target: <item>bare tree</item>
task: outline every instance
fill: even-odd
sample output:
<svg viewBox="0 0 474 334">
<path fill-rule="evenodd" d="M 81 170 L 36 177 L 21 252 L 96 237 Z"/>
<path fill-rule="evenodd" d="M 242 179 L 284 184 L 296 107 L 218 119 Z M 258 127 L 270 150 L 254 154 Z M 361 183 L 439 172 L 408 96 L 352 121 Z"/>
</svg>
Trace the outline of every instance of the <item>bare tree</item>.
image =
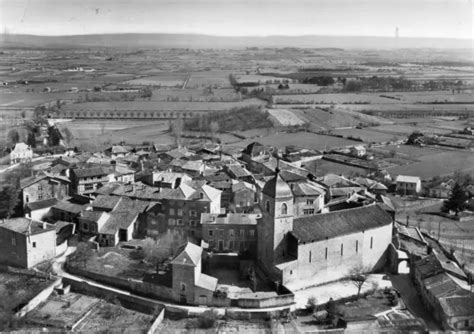
<svg viewBox="0 0 474 334">
<path fill-rule="evenodd" d="M 350 278 L 352 282 L 357 289 L 357 297 L 355 298 L 359 299 L 360 293 L 363 286 L 366 282 L 368 278 L 370 272 L 370 268 L 360 265 L 351 269 L 349 273 L 350 273 Z"/>
<path fill-rule="evenodd" d="M 63 131 L 64 131 L 65 138 L 66 142 L 68 145 L 68 147 L 71 143 L 74 137 L 72 133 L 69 129 L 70 128 L 65 127 Z"/>
<path fill-rule="evenodd" d="M 141 244 L 142 249 L 137 254 L 146 261 L 155 264 L 161 263 L 162 262 L 171 256 L 175 254 L 179 246 L 181 246 L 185 241 L 184 239 L 178 236 L 174 235 L 170 233 L 166 233 L 161 235 L 156 239 L 150 238 L 146 238 Z"/>
<path fill-rule="evenodd" d="M 215 140 L 215 136 L 216 134 L 219 130 L 219 126 L 218 122 L 214 121 L 210 123 L 210 130 L 212 135 L 212 139 L 213 141 Z"/>
</svg>

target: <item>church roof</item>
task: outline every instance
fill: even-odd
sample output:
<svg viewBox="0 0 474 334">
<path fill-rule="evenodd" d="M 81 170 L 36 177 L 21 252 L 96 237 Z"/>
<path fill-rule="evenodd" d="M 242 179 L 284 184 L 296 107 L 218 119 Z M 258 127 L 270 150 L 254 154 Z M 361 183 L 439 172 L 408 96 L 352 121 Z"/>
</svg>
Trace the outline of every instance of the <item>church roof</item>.
<svg viewBox="0 0 474 334">
<path fill-rule="evenodd" d="M 262 192 L 267 195 L 273 198 L 293 197 L 292 192 L 290 187 L 282 178 L 278 172 L 274 177 L 267 182 L 263 188 Z"/>
<path fill-rule="evenodd" d="M 303 217 L 294 219 L 294 225 L 292 234 L 301 242 L 311 242 L 318 241 L 367 230 L 391 224 L 392 220 L 390 215 L 378 205 L 370 205 L 361 207 L 322 214 L 307 217 Z"/>
</svg>

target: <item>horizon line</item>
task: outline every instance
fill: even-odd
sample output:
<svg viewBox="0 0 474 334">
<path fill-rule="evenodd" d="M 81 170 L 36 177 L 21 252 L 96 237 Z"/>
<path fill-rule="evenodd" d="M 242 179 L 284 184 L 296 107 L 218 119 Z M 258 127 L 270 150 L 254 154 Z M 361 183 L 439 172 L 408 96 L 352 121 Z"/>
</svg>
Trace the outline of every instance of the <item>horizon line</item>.
<svg viewBox="0 0 474 334">
<path fill-rule="evenodd" d="M 75 34 L 67 34 L 57 35 L 17 33 L 7 33 L 3 32 L 1 36 L 22 36 L 45 37 L 72 37 L 87 36 L 110 35 L 188 35 L 221 38 L 260 38 L 283 37 L 289 38 L 314 37 L 342 37 L 365 38 L 391 38 L 395 40 L 398 39 L 438 39 L 447 40 L 470 41 L 474 43 L 474 38 L 445 37 L 409 36 L 401 36 L 397 37 L 389 35 L 338 35 L 316 34 L 289 35 L 281 34 L 259 35 L 217 35 L 188 32 L 116 32 L 118 33 L 111 32 L 97 33 Z"/>
</svg>

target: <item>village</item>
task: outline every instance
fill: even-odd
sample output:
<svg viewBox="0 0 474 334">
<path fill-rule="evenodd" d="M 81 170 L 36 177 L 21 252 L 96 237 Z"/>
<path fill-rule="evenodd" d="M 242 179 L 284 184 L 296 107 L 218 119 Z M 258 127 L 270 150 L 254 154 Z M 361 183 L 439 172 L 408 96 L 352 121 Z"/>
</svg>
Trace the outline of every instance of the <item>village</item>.
<svg viewBox="0 0 474 334">
<path fill-rule="evenodd" d="M 188 328 L 239 327 L 243 319 L 253 319 L 255 326 L 290 332 L 329 329 L 384 331 L 470 330 L 474 328 L 472 269 L 457 252 L 443 244 L 440 233 L 446 231 L 444 221 L 428 231 L 421 222 L 409 218 L 425 208 L 437 207 L 440 213 L 460 223 L 474 220 L 474 183 L 468 175 L 459 173 L 449 178 L 426 181 L 415 175 L 394 175 L 370 166 L 371 173 L 364 176 L 352 176 L 335 173 L 315 174 L 306 167 L 322 161 L 362 165 L 371 163 L 374 159 L 367 145 L 359 144 L 321 152 L 292 145 L 283 149 L 255 141 L 240 149 L 225 148 L 213 139 L 184 146 L 177 133 L 175 144 L 127 144 L 124 140 L 98 152 L 78 151 L 67 144 L 68 134 L 51 120 L 40 125 L 38 144 L 47 147 L 53 136 L 59 150 L 38 154 L 25 142 L 16 142 L 10 153 L 11 164 L 1 171 L 3 179 L 14 185 L 3 188 L 2 209 L 5 217 L 0 222 L 0 259 L 2 284 L 7 285 L 19 277 L 29 277 L 33 281 L 19 298 L 11 298 L 1 310 L 3 330 L 47 327 L 72 330 L 97 330 L 133 324 L 145 332 L 166 331 Z M 396 145 L 424 145 L 422 134 L 415 134 Z M 16 292 L 0 290 L 4 297 Z M 111 324 L 118 315 L 122 322 Z M 68 312 L 55 312 L 58 307 Z"/>
</svg>

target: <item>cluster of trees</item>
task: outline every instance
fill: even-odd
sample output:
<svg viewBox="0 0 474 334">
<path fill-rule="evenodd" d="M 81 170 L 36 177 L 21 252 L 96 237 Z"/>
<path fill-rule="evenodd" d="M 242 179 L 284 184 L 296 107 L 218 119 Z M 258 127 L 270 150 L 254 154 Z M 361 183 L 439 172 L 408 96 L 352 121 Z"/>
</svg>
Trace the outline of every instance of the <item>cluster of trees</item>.
<svg viewBox="0 0 474 334">
<path fill-rule="evenodd" d="M 374 76 L 366 78 L 361 78 L 358 80 L 347 80 L 343 89 L 347 92 L 370 91 L 388 91 L 392 90 L 401 91 L 406 91 L 411 90 L 414 86 L 414 82 L 403 77 L 383 77 Z"/>
<path fill-rule="evenodd" d="M 204 114 L 188 119 L 184 123 L 184 129 L 190 131 L 208 132 L 214 135 L 219 131 L 238 131 L 257 128 L 264 128 L 271 127 L 272 123 L 268 119 L 268 115 L 255 106 L 247 106 L 245 107 L 232 109 L 231 111 L 225 112 L 213 112 L 208 114 Z"/>
<path fill-rule="evenodd" d="M 311 77 L 307 77 L 302 80 L 302 83 L 309 84 L 315 84 L 321 86 L 326 86 L 333 85 L 335 82 L 334 78 L 331 76 L 315 76 Z"/>
<path fill-rule="evenodd" d="M 467 188 L 473 181 L 472 177 L 468 174 L 460 173 L 455 173 L 454 178 L 455 182 L 451 189 L 450 195 L 444 203 L 442 208 L 444 212 L 449 212 L 454 211 L 456 216 L 467 208 L 468 201 L 471 195 L 467 190 Z"/>
<path fill-rule="evenodd" d="M 1 176 L 4 178 L 0 182 L 0 218 L 6 218 L 15 215 L 20 212 L 19 204 L 20 202 L 20 180 L 27 177 L 31 176 L 31 167 L 28 163 L 24 165 L 21 165 Z"/>
</svg>

